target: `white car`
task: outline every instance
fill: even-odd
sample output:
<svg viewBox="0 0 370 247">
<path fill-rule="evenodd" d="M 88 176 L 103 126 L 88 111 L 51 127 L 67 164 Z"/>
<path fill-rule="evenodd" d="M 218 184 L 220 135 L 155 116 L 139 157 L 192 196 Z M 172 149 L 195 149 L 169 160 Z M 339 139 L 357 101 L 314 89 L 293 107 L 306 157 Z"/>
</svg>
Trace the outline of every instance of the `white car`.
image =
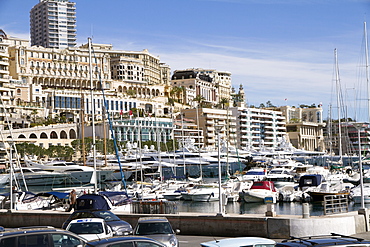
<svg viewBox="0 0 370 247">
<path fill-rule="evenodd" d="M 274 247 L 276 243 L 275 241 L 270 239 L 258 237 L 239 237 L 235 238 L 229 238 L 211 241 L 203 243 L 201 243 L 201 247 L 239 247 L 243 246 L 258 247 Z"/>
<path fill-rule="evenodd" d="M 87 240 L 93 240 L 111 237 L 113 236 L 113 232 L 111 228 L 107 225 L 104 219 L 98 218 L 84 218 L 80 219 L 72 220 L 68 225 L 66 229 L 67 230 L 72 232 L 86 239 Z"/>
</svg>

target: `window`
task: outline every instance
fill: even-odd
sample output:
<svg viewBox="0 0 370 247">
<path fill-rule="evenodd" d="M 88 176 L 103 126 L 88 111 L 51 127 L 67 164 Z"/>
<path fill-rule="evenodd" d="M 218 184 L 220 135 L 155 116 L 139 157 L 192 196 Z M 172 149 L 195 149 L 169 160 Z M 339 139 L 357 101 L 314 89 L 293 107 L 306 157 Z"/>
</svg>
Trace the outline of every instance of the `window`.
<svg viewBox="0 0 370 247">
<path fill-rule="evenodd" d="M 48 234 L 35 234 L 33 235 L 22 236 L 18 237 L 18 246 L 33 247 L 33 246 L 44 247 L 49 247 Z M 11 246 L 16 246 L 14 245 L 8 245 Z"/>
<path fill-rule="evenodd" d="M 134 245 L 134 243 L 132 242 L 124 242 L 122 243 L 117 243 L 110 245 L 107 246 L 109 247 L 133 247 Z"/>
<path fill-rule="evenodd" d="M 155 243 L 143 241 L 137 241 L 139 242 L 135 242 L 137 243 L 137 247 L 159 247 L 161 246 Z"/>
<path fill-rule="evenodd" d="M 83 243 L 78 239 L 72 236 L 65 234 L 57 233 L 59 234 L 52 234 L 52 239 L 55 247 L 56 246 L 77 246 Z"/>
<path fill-rule="evenodd" d="M 0 247 L 16 246 L 16 237 L 10 237 L 12 238 L 8 238 L 2 239 L 0 241 Z"/>
</svg>

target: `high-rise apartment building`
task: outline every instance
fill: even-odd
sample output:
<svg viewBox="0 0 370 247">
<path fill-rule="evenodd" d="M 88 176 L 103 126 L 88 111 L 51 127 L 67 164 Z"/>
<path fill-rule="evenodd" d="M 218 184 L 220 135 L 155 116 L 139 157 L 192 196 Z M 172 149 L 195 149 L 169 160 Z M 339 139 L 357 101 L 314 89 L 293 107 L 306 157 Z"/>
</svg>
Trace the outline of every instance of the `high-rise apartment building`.
<svg viewBox="0 0 370 247">
<path fill-rule="evenodd" d="M 258 108 L 250 108 L 243 106 L 229 108 L 236 119 L 236 124 L 237 146 L 238 148 L 250 150 L 250 149 L 261 150 L 268 148 L 277 148 L 281 143 L 287 135 L 285 126 L 286 124 L 285 119 L 281 111 L 277 111 Z"/>
<path fill-rule="evenodd" d="M 71 2 L 68 0 L 39 0 L 41 1 L 30 10 L 30 24 L 31 46 L 42 46 L 46 48 L 54 48 L 63 49 L 69 47 L 74 47 L 76 44 L 76 20 L 75 3 Z"/>
</svg>

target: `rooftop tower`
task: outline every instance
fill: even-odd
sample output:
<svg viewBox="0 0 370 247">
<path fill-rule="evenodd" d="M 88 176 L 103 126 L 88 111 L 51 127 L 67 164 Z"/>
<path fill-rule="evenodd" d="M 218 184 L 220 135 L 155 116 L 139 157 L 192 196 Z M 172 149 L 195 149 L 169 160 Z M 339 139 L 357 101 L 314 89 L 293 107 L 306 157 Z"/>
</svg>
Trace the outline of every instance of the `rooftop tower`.
<svg viewBox="0 0 370 247">
<path fill-rule="evenodd" d="M 31 42 L 31 46 L 42 46 L 46 48 L 54 48 L 63 49 L 69 47 L 74 47 L 76 44 L 76 18 L 75 3 L 71 2 L 68 0 L 40 0 L 40 2 L 33 7 L 30 12 L 30 24 Z"/>
</svg>

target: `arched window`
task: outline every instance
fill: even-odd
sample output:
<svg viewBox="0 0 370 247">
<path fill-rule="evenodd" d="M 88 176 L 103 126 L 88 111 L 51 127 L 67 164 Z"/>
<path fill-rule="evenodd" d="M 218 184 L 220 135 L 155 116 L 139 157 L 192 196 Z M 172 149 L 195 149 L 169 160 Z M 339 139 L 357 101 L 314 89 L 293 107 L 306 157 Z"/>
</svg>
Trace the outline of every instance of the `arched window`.
<svg viewBox="0 0 370 247">
<path fill-rule="evenodd" d="M 54 131 L 52 131 L 50 135 L 50 139 L 58 139 L 58 136 L 56 132 Z"/>
</svg>

